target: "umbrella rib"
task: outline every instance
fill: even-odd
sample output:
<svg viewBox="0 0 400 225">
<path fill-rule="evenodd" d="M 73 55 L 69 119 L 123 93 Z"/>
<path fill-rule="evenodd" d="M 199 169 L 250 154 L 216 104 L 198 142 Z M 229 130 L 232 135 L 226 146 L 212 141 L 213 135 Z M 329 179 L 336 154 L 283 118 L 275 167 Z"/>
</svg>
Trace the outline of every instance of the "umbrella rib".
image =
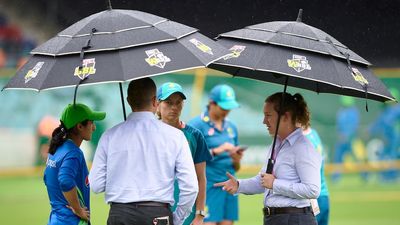
<svg viewBox="0 0 400 225">
<path fill-rule="evenodd" d="M 339 58 L 346 59 L 343 55 L 339 54 L 332 54 L 325 52 L 309 49 L 302 48 L 300 47 L 287 45 L 280 43 L 275 42 L 271 42 L 267 41 L 268 42 L 258 40 L 253 38 L 242 37 L 233 35 L 221 35 L 221 37 L 238 39 L 241 40 L 245 40 L 263 43 L 264 44 L 269 44 L 274 45 L 287 47 L 297 49 L 323 54 L 327 55 L 331 55 Z M 351 61 L 360 63 L 362 64 L 366 64 L 365 62 L 355 59 L 351 59 Z M 366 65 L 371 65 L 369 64 L 368 64 Z"/>
<path fill-rule="evenodd" d="M 132 80 L 141 79 L 141 78 L 157 76 L 166 74 L 175 73 L 183 71 L 197 69 L 204 68 L 204 66 L 193 66 L 195 67 L 190 67 L 182 69 L 168 71 L 164 72 L 148 74 L 140 76 L 135 77 L 130 79 L 127 79 L 126 82 L 128 82 Z"/>
<path fill-rule="evenodd" d="M 275 30 L 264 29 L 262 28 L 247 27 L 245 28 L 253 30 L 264 31 L 274 33 L 279 33 L 291 36 L 299 37 L 312 40 L 318 41 L 326 43 L 326 41 L 322 39 L 315 38 L 303 35 L 287 32 L 283 32 Z M 334 43 L 334 45 L 348 49 L 348 47 L 340 43 Z M 311 28 L 310 29 L 315 35 L 315 33 L 311 26 L 304 24 L 305 25 Z"/>
<path fill-rule="evenodd" d="M 138 27 L 128 28 L 120 30 L 114 31 L 106 31 L 93 33 L 93 35 L 107 35 L 119 33 L 128 31 L 140 29 L 149 28 L 154 27 L 152 26 L 148 25 L 146 26 L 142 26 Z M 56 36 L 61 37 L 75 38 L 89 36 L 92 34 L 86 34 L 72 35 L 60 34 Z"/>
<path fill-rule="evenodd" d="M 132 45 L 124 46 L 116 48 L 109 48 L 99 49 L 89 50 L 85 51 L 85 53 L 94 52 L 109 51 L 120 50 L 135 47 L 147 45 L 160 43 L 165 42 L 177 40 L 174 38 L 175 39 L 170 38 L 172 39 L 166 39 L 150 42 L 143 43 Z M 76 54 L 80 54 L 81 51 L 78 51 L 74 52 L 70 52 L 55 54 L 46 53 L 42 52 L 31 52 L 32 55 L 38 54 L 38 55 L 57 56 L 62 56 Z"/>
<path fill-rule="evenodd" d="M 216 62 L 215 62 L 212 64 L 222 65 L 224 66 L 237 67 L 250 70 L 256 70 L 256 69 L 249 67 L 238 65 L 226 63 Z"/>
</svg>

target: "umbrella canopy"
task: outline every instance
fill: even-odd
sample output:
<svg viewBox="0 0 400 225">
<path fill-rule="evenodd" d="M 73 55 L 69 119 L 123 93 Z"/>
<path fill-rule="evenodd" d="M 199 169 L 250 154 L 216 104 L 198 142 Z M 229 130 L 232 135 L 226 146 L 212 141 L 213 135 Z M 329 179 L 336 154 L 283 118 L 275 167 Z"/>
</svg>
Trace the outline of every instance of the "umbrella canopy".
<svg viewBox="0 0 400 225">
<path fill-rule="evenodd" d="M 302 9 L 296 22 L 273 22 L 260 24 L 218 35 L 218 42 L 231 50 L 230 55 L 210 65 L 211 68 L 226 72 L 234 76 L 240 76 L 268 82 L 284 84 L 281 106 L 284 100 L 284 94 L 288 85 L 314 91 L 320 94 L 324 92 L 357 97 L 362 97 L 379 101 L 395 100 L 381 81 L 373 75 L 368 67 L 370 63 L 324 32 L 301 22 Z M 266 173 L 272 173 L 274 162 L 273 158 L 277 135 L 274 135 L 271 157 L 268 161 Z M 275 134 L 278 133 L 280 119 L 278 118 Z M 282 113 L 278 113 L 279 118 Z"/>
<path fill-rule="evenodd" d="M 106 10 L 85 18 L 62 31 L 53 38 L 38 47 L 31 52 L 33 55 L 3 89 L 22 89 L 43 90 L 77 85 L 82 79 L 82 85 L 107 82 L 118 82 L 127 81 L 143 77 L 164 74 L 189 69 L 204 67 L 230 53 L 226 49 L 200 33 L 196 29 L 150 14 L 138 11 L 126 10 Z"/>
<path fill-rule="evenodd" d="M 328 34 L 314 27 L 308 25 L 299 21 L 277 21 L 273 22 L 269 22 L 245 27 L 245 28 L 221 34 L 220 34 L 218 38 L 230 38 L 242 40 L 247 40 L 260 43 L 287 47 L 324 54 L 344 59 L 347 57 L 339 52 L 345 52 L 349 54 L 349 59 L 352 61 L 367 65 L 367 66 L 372 64 L 370 63 Z"/>
<path fill-rule="evenodd" d="M 231 50 L 232 54 L 214 63 L 210 67 L 230 74 L 269 82 L 278 83 L 314 91 L 318 93 L 332 93 L 382 101 L 395 100 L 381 81 L 375 77 L 369 67 L 370 63 L 325 32 L 301 22 L 302 10 L 300 9 L 297 21 L 288 22 L 284 21 L 269 22 L 250 26 L 237 30 L 221 34 L 217 37 L 220 44 Z"/>
<path fill-rule="evenodd" d="M 367 66 L 359 63 L 352 63 L 350 69 L 347 61 L 327 55 L 314 52 L 274 45 L 264 44 L 257 42 L 228 38 L 224 38 L 221 36 L 217 42 L 230 49 L 233 53 L 229 56 L 214 63 L 209 67 L 211 68 L 226 72 L 234 76 L 239 76 L 284 85 L 288 76 L 287 85 L 317 92 L 318 93 L 331 93 L 356 97 L 371 99 L 383 102 L 394 99 L 383 83 L 377 78 Z"/>
</svg>

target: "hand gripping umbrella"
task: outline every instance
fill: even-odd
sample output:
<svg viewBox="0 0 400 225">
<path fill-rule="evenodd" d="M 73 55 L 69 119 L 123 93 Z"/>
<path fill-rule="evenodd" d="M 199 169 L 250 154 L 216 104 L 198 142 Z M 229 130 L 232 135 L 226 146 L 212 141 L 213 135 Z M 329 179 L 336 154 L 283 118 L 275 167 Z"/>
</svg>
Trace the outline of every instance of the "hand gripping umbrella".
<svg viewBox="0 0 400 225">
<path fill-rule="evenodd" d="M 32 51 L 32 55 L 28 62 L 22 67 L 3 89 L 29 89 L 38 91 L 63 87 L 111 82 L 119 82 L 124 115 L 126 119 L 121 83 L 140 78 L 170 73 L 183 70 L 206 67 L 211 63 L 229 54 L 230 52 L 212 40 L 201 34 L 195 29 L 173 21 L 144 12 L 129 10 L 115 10 L 111 9 L 94 14 L 75 23 Z M 76 98 L 76 89 L 74 98 Z"/>
<path fill-rule="evenodd" d="M 220 34 L 217 42 L 231 50 L 232 54 L 215 62 L 209 67 L 234 75 L 284 85 L 283 97 L 286 92 L 287 85 L 322 93 L 331 93 L 381 101 L 395 100 L 384 85 L 371 71 L 368 67 L 370 63 L 324 32 L 318 29 L 301 22 L 301 9 L 297 21 L 287 22 L 282 21 L 265 23 L 249 26 L 242 29 Z M 268 174 L 272 172 L 273 161 L 270 157 L 267 169 Z M 271 157 L 275 149 L 276 136 L 274 135 Z M 275 134 L 277 134 L 280 119 L 279 117 Z M 282 98 L 281 106 L 283 104 L 284 98 Z"/>
</svg>

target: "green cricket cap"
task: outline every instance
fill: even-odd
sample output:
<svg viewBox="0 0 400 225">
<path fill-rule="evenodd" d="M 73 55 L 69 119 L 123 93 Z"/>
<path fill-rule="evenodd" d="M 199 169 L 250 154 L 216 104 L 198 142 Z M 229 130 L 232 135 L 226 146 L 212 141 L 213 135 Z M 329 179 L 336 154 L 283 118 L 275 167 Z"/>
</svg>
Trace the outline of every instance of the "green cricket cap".
<svg viewBox="0 0 400 225">
<path fill-rule="evenodd" d="M 69 104 L 64 110 L 62 114 L 60 119 L 63 123 L 67 130 L 82 122 L 86 120 L 97 121 L 102 120 L 105 118 L 106 114 L 105 112 L 93 111 L 87 106 L 83 104 L 79 103 L 75 103 L 77 104 Z"/>
</svg>

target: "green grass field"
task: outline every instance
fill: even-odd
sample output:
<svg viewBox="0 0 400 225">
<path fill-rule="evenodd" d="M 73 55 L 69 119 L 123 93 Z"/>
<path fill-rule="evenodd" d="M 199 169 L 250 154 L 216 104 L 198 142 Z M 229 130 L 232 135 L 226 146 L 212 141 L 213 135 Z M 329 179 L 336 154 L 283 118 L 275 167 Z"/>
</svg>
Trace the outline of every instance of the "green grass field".
<svg viewBox="0 0 400 225">
<path fill-rule="evenodd" d="M 330 225 L 391 225 L 400 223 L 400 183 L 392 183 L 380 184 L 375 181 L 363 182 L 357 175 L 346 175 L 341 182 L 335 185 L 330 184 L 331 204 L 331 216 Z M 0 206 L 1 224 L 26 225 L 33 225 L 46 224 L 50 210 L 46 191 L 41 177 L 29 177 L 0 177 Z M 248 196 L 240 195 L 240 220 L 236 225 L 257 225 L 262 224 L 262 216 L 261 212 L 262 202 L 262 195 Z M 91 210 L 92 224 L 98 225 L 106 223 L 108 212 L 108 207 L 104 202 L 103 195 L 99 195 L 91 194 Z"/>
</svg>

